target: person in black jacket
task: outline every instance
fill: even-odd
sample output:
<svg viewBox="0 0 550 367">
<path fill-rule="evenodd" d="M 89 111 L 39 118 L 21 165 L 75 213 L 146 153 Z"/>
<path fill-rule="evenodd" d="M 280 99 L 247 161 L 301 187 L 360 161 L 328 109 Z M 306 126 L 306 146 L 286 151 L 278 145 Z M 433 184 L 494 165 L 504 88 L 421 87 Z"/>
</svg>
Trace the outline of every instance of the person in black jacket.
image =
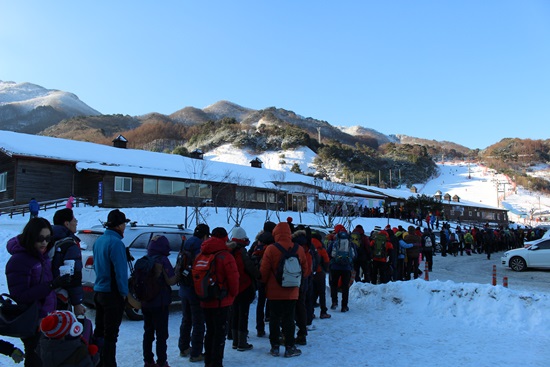
<svg viewBox="0 0 550 367">
<path fill-rule="evenodd" d="M 260 263 L 266 247 L 275 242 L 273 237 L 272 232 L 276 225 L 274 222 L 268 221 L 264 223 L 263 230 L 257 235 L 256 239 L 247 252 L 259 270 L 260 267 Z M 258 295 L 256 310 L 256 322 L 257 336 L 262 337 L 266 335 L 265 330 L 265 322 L 269 320 L 269 304 L 267 301 L 265 290 L 265 284 L 258 281 L 257 283 Z"/>
<path fill-rule="evenodd" d="M 83 266 L 81 252 L 79 245 L 80 240 L 75 234 L 77 230 L 78 221 L 75 217 L 72 209 L 65 208 L 55 212 L 53 219 L 53 239 L 54 245 L 52 259 L 52 271 L 54 278 L 60 275 L 60 267 L 64 267 L 68 266 L 72 267 L 71 278 L 71 283 L 57 292 L 57 310 L 72 310 L 76 316 L 85 315 L 86 309 L 82 304 L 83 297 L 82 278 L 82 270 Z"/>
</svg>

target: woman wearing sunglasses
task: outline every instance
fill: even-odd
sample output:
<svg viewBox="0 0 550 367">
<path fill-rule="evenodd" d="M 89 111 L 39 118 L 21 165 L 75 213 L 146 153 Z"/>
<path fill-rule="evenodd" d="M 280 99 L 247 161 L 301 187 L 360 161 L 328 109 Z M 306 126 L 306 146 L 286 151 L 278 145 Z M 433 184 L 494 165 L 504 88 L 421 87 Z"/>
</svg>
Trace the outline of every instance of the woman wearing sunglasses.
<svg viewBox="0 0 550 367">
<path fill-rule="evenodd" d="M 71 276 L 67 275 L 53 279 L 50 259 L 47 252 L 54 246 L 51 240 L 52 228 L 48 220 L 37 217 L 30 219 L 21 234 L 9 240 L 7 245 L 7 249 L 11 256 L 5 267 L 8 287 L 11 297 L 19 304 L 25 304 L 30 305 L 38 301 L 39 311 L 39 319 L 43 318 L 50 312 L 55 311 L 56 301 L 55 289 L 70 281 Z M 24 367 L 41 367 L 42 363 L 37 348 L 40 336 L 40 332 L 37 324 L 35 335 L 21 339 L 24 345 L 25 359 Z"/>
</svg>

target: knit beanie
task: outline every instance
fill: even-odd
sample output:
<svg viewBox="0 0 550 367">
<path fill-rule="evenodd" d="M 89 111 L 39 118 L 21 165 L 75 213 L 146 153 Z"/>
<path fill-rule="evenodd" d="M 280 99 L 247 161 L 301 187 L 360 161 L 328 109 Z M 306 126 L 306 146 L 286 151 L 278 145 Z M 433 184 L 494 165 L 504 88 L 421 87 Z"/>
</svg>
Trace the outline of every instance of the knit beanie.
<svg viewBox="0 0 550 367">
<path fill-rule="evenodd" d="M 264 232 L 272 232 L 276 225 L 274 222 L 268 221 L 266 223 L 265 221 L 263 228 Z"/>
<path fill-rule="evenodd" d="M 68 335 L 76 337 L 82 334 L 83 330 L 83 325 L 77 321 L 76 317 L 72 311 L 53 311 L 40 322 L 40 329 L 47 338 L 54 339 L 61 339 Z"/>
<path fill-rule="evenodd" d="M 232 230 L 231 235 L 231 240 L 240 244 L 248 245 L 250 241 L 249 240 L 245 230 L 241 227 L 236 227 Z"/>
</svg>

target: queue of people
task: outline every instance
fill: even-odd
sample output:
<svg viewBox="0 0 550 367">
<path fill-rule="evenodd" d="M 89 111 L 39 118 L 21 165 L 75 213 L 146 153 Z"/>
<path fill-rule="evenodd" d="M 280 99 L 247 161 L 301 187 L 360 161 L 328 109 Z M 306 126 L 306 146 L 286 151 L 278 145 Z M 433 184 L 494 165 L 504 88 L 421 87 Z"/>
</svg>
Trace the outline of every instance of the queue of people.
<svg viewBox="0 0 550 367">
<path fill-rule="evenodd" d="M 436 238 L 431 228 L 375 227 L 368 236 L 360 224 L 349 230 L 339 223 L 323 241 L 321 234 L 303 225 L 293 225 L 290 216 L 284 223 L 266 222 L 252 242 L 243 228 L 235 226 L 229 234 L 222 226 L 211 230 L 207 224 L 199 224 L 191 237 L 184 241 L 175 267 L 169 262 L 170 246 L 165 236 L 154 237 L 147 246 L 147 255 L 154 259 L 156 285 L 160 288 L 153 298 L 141 302 L 144 319 L 142 354 L 145 367 L 169 367 L 167 351 L 171 296 L 171 286 L 177 283 L 182 301 L 182 314 L 178 340 L 179 356 L 212 367 L 222 367 L 226 340 L 232 340 L 231 348 L 237 352 L 245 352 L 255 348 L 249 341 L 249 310 L 257 297 L 255 327 L 258 338 L 269 336 L 270 355 L 274 356 L 295 357 L 301 355 L 300 345 L 306 345 L 313 318 L 331 319 L 325 291 L 327 280 L 330 288 L 330 311 L 349 312 L 349 288 L 353 281 L 380 284 L 392 281 L 415 279 L 420 276 L 419 261 L 424 259 L 431 272 L 435 254 Z M 70 361 L 83 366 L 117 366 L 117 345 L 120 327 L 129 292 L 128 281 L 128 255 L 122 239 L 129 219 L 118 208 L 109 212 L 104 233 L 94 244 L 95 298 L 96 315 L 93 336 L 86 339 L 72 329 L 85 329 L 80 318 L 85 315 L 86 309 L 83 305 L 82 266 L 77 229 L 78 222 L 71 207 L 55 212 L 53 227 L 45 218 L 31 217 L 21 234 L 9 240 L 7 247 L 11 256 L 5 268 L 10 295 L 20 304 L 40 304 L 40 321 L 34 334 L 22 339 L 24 352 L 9 344 L 0 344 L 3 353 L 32 367 L 51 365 L 51 348 L 58 348 L 61 342 L 72 342 L 73 348 L 55 356 L 60 364 Z M 490 229 L 481 230 L 456 228 L 453 232 L 445 222 L 441 234 L 442 256 L 464 254 L 468 256 L 480 250 L 479 239 L 489 258 L 491 251 L 485 238 Z M 292 278 L 292 266 L 298 274 L 295 282 L 285 283 L 284 277 Z M 82 353 L 83 343 L 86 347 L 87 353 Z M 207 285 L 203 277 L 211 279 Z"/>
</svg>

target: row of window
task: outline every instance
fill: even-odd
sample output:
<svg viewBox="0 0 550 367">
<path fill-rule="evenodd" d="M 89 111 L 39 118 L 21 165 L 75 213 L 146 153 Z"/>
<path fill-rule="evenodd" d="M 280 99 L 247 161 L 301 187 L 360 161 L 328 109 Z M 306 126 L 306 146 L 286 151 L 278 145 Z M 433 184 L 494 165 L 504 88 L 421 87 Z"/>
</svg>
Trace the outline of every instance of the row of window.
<svg viewBox="0 0 550 367">
<path fill-rule="evenodd" d="M 203 198 L 212 198 L 212 188 L 210 184 L 188 183 L 179 181 L 145 178 L 143 181 L 143 193 L 147 194 L 170 195 L 181 196 Z M 114 190 L 117 192 L 132 192 L 132 177 L 125 177 L 115 176 L 114 185 Z"/>
</svg>

